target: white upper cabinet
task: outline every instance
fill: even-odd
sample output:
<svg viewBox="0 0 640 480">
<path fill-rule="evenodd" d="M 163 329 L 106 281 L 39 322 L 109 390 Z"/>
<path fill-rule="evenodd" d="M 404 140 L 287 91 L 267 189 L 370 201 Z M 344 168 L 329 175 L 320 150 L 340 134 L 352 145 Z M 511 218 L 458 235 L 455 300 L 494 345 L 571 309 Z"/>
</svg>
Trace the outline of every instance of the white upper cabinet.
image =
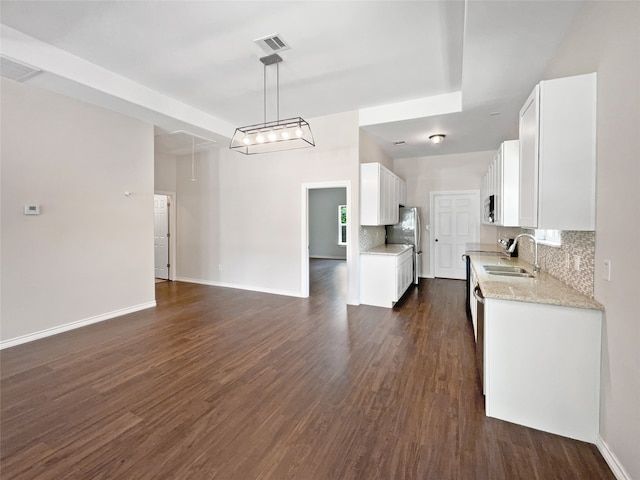
<svg viewBox="0 0 640 480">
<path fill-rule="evenodd" d="M 519 210 L 519 224 L 523 227 L 565 230 L 595 230 L 595 205 L 596 73 L 539 82 L 520 111 Z"/>
<path fill-rule="evenodd" d="M 379 163 L 366 163 L 360 165 L 360 225 L 389 225 L 399 223 L 399 206 L 404 205 L 406 198 L 406 182 Z"/>
<path fill-rule="evenodd" d="M 519 202 L 519 140 L 504 141 L 496 156 L 495 162 L 496 166 L 495 170 L 496 186 L 495 196 L 496 224 L 502 226 L 519 226 L 518 210 Z"/>
<path fill-rule="evenodd" d="M 483 179 L 481 187 L 481 195 L 484 202 L 490 195 L 494 195 L 494 217 L 492 222 L 483 214 L 483 223 L 504 226 L 519 226 L 518 219 L 519 161 L 519 140 L 504 141 L 498 150 Z"/>
</svg>

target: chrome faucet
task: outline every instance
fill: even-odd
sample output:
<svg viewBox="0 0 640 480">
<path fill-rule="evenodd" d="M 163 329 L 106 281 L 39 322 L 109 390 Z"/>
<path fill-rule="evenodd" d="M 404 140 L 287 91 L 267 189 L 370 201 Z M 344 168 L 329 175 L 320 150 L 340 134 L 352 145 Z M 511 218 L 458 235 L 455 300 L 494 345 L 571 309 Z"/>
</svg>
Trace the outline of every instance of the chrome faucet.
<svg viewBox="0 0 640 480">
<path fill-rule="evenodd" d="M 522 237 L 527 237 L 531 239 L 534 243 L 534 259 L 533 272 L 535 273 L 539 272 L 540 268 L 538 261 L 538 243 L 536 237 L 533 235 L 525 233 L 516 236 L 512 244 L 507 251 L 509 253 L 513 253 L 516 247 L 518 240 Z"/>
</svg>

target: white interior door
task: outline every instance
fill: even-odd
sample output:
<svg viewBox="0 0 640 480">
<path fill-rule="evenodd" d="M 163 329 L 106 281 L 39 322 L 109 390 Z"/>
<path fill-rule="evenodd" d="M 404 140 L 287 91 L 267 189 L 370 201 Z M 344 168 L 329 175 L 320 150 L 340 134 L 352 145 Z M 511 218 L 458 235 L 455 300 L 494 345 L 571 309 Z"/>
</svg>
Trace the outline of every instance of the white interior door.
<svg viewBox="0 0 640 480">
<path fill-rule="evenodd" d="M 453 192 L 449 193 L 433 193 L 433 220 L 434 227 L 433 232 L 432 247 L 434 254 L 434 276 L 438 277 L 458 279 L 464 279 L 466 275 L 466 266 L 461 256 L 466 252 L 466 244 L 478 242 L 479 234 L 479 214 L 478 195 L 474 192 L 464 192 L 458 193 Z"/>
<path fill-rule="evenodd" d="M 161 279 L 169 279 L 169 209 L 168 196 L 155 194 L 154 197 L 154 241 L 155 263 L 155 277 Z"/>
</svg>

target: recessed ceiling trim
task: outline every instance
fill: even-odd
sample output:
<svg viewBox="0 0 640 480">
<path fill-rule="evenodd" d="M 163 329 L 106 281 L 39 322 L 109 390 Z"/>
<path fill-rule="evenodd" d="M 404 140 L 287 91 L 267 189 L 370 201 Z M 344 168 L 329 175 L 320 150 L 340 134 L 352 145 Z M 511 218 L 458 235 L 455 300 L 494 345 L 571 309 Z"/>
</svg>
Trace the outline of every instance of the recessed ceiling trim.
<svg viewBox="0 0 640 480">
<path fill-rule="evenodd" d="M 452 113 L 456 113 L 462 111 L 462 92 L 452 92 L 454 93 L 440 95 L 373 107 L 361 109 L 359 111 L 359 126 L 366 126 L 427 117 Z"/>
<path fill-rule="evenodd" d="M 201 146 L 209 144 L 214 144 L 218 141 L 211 139 L 207 138 L 193 133 L 182 130 L 177 130 L 169 132 L 170 135 L 185 135 L 189 137 L 196 139 L 195 143 L 197 146 Z"/>
<path fill-rule="evenodd" d="M 18 61 L 4 55 L 0 55 L 0 75 L 3 77 L 20 82 L 24 82 L 29 79 L 43 72 L 42 70 Z"/>
</svg>

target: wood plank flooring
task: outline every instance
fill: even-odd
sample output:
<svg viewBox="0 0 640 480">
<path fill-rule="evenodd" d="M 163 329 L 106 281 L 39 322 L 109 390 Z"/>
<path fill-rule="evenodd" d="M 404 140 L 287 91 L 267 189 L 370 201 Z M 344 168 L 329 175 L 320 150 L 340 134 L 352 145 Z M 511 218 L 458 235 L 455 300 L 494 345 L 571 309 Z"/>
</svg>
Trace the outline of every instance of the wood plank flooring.
<svg viewBox="0 0 640 480">
<path fill-rule="evenodd" d="M 464 311 L 465 282 L 450 280 L 424 280 L 393 309 L 345 306 L 345 262 L 312 260 L 311 298 L 302 299 L 176 282 L 156 284 L 158 307 L 1 351 L 1 479 L 30 479 L 279 479 L 317 480 L 350 479 L 546 479 L 614 479 L 595 446 L 485 417 L 474 360 L 473 333 Z"/>
</svg>

